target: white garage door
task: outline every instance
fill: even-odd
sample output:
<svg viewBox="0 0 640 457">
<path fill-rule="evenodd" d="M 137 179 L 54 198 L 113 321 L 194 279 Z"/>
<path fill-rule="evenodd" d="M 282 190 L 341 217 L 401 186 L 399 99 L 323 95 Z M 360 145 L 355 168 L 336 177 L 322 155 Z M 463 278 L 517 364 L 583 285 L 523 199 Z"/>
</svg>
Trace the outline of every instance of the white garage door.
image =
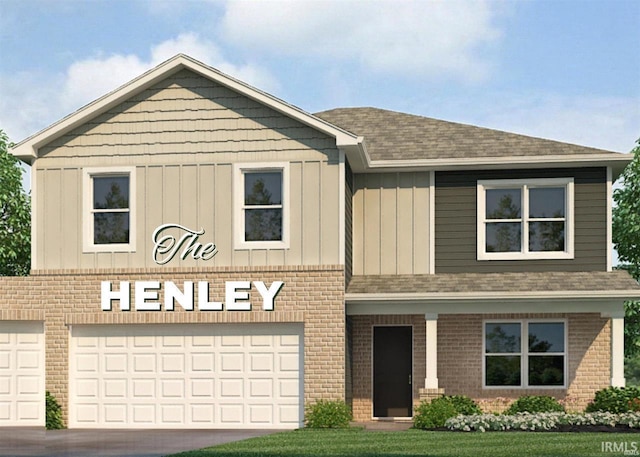
<svg viewBox="0 0 640 457">
<path fill-rule="evenodd" d="M 70 427 L 199 428 L 298 428 L 302 422 L 303 352 L 302 324 L 158 324 L 154 325 L 80 325 L 72 327 L 70 362 Z"/>
<path fill-rule="evenodd" d="M 8 321 L 1 321 L 0 326 L 0 426 L 45 426 L 45 397 L 44 326 L 42 322 Z"/>
</svg>

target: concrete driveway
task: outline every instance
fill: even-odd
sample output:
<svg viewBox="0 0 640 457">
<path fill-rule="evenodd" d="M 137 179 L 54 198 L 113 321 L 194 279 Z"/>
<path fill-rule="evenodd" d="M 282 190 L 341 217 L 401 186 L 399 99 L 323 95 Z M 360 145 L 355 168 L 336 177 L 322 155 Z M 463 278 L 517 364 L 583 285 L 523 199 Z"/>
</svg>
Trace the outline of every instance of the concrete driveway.
<svg viewBox="0 0 640 457">
<path fill-rule="evenodd" d="M 2 427 L 0 431 L 0 456 L 92 457 L 97 456 L 146 457 L 159 457 L 174 453 L 216 445 L 274 433 L 280 430 L 150 430 L 117 430 L 109 429 L 83 430 L 79 429 L 69 430 L 45 430 L 41 428 L 22 428 Z"/>
</svg>

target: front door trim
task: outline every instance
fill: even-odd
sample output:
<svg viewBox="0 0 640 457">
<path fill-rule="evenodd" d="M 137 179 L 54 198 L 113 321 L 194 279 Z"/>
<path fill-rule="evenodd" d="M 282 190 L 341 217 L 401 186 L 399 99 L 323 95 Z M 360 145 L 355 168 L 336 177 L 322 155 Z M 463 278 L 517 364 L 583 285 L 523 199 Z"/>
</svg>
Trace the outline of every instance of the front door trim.
<svg viewBox="0 0 640 457">
<path fill-rule="evenodd" d="M 371 328 L 371 374 L 370 372 L 371 380 L 371 416 L 373 420 L 378 420 L 382 421 L 387 420 L 405 420 L 412 419 L 413 415 L 409 416 L 379 417 L 374 415 L 374 388 L 375 384 L 374 373 L 374 346 L 375 328 L 380 327 L 409 327 L 411 330 L 411 400 L 410 411 L 413 412 L 413 402 L 415 381 L 414 364 L 415 334 L 413 327 L 413 324 L 373 324 Z"/>
</svg>

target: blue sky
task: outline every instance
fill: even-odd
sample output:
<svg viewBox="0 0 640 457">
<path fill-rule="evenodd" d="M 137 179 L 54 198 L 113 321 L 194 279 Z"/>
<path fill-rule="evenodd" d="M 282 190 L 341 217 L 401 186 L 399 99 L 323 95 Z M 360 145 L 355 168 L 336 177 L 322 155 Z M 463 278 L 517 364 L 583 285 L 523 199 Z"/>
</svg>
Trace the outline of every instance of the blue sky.
<svg viewBox="0 0 640 457">
<path fill-rule="evenodd" d="M 409 1 L 249 1 L 91 0 L 0 0 L 0 126 L 16 143 L 181 51 L 311 112 L 343 106 L 372 106 L 624 152 L 631 150 L 640 133 L 640 2 L 635 0 Z"/>
</svg>

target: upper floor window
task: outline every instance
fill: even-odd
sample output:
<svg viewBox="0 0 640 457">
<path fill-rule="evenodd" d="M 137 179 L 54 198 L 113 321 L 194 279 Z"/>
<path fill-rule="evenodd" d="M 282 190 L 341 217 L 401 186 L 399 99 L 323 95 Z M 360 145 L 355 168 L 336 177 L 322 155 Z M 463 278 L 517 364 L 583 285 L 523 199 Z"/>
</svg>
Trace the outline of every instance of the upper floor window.
<svg viewBox="0 0 640 457">
<path fill-rule="evenodd" d="M 237 226 L 235 249 L 255 249 L 284 248 L 288 247 L 288 164 L 247 164 L 245 165 L 236 165 L 236 228 Z"/>
<path fill-rule="evenodd" d="M 573 178 L 552 178 L 549 179 L 478 181 L 477 204 L 478 239 L 477 254 L 478 260 L 560 259 L 573 259 Z"/>
<path fill-rule="evenodd" d="M 84 251 L 135 251 L 135 241 L 134 206 L 135 200 L 135 169 L 131 167 L 120 168 L 84 169 L 84 230 L 83 245 Z"/>
</svg>

